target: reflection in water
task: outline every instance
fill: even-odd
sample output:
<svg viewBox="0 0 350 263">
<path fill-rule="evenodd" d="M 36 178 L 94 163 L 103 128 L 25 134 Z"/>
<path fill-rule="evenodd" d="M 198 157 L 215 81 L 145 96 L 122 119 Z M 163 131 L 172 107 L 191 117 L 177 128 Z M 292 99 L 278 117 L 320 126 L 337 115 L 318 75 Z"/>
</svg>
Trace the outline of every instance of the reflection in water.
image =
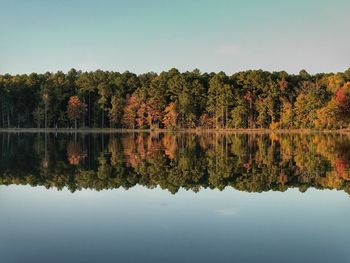
<svg viewBox="0 0 350 263">
<path fill-rule="evenodd" d="M 75 141 L 69 141 L 67 145 L 67 157 L 69 164 L 76 165 L 78 165 L 87 155 L 86 150 L 83 150 L 83 149 L 80 143 L 78 143 Z"/>
<path fill-rule="evenodd" d="M 72 191 L 88 188 L 98 190 L 122 187 L 126 189 L 138 185 L 154 188 L 158 186 L 175 194 L 180 188 L 188 189 L 197 192 L 202 188 L 221 189 L 229 186 L 242 191 L 259 192 L 272 190 L 284 191 L 291 187 L 297 187 L 302 192 L 311 187 L 321 189 L 337 189 L 350 193 L 349 159 L 350 155 L 350 136 L 335 134 L 256 134 L 184 133 L 173 135 L 169 133 L 150 133 L 86 134 L 71 135 L 66 134 L 23 134 L 0 133 L 0 183 L 4 185 L 17 184 L 42 185 L 48 188 L 54 187 L 60 189 L 66 187 Z"/>
</svg>

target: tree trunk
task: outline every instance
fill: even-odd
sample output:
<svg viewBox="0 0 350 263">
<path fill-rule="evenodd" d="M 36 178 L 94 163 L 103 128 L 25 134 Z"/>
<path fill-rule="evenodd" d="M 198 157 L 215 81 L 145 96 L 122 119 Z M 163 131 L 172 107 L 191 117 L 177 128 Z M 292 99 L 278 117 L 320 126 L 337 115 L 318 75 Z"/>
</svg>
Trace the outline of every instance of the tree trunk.
<svg viewBox="0 0 350 263">
<path fill-rule="evenodd" d="M 9 129 L 10 127 L 10 120 L 9 111 L 7 111 L 7 125 Z"/>
<path fill-rule="evenodd" d="M 47 129 L 47 103 L 45 103 L 45 129 Z"/>
<path fill-rule="evenodd" d="M 104 127 L 104 110 L 102 110 L 102 130 Z"/>
<path fill-rule="evenodd" d="M 89 120 L 88 121 L 90 129 L 91 127 L 91 91 L 89 91 L 89 107 L 88 105 L 89 109 L 89 113 L 88 116 Z"/>
<path fill-rule="evenodd" d="M 4 107 L 2 104 L 2 125 L 4 128 L 5 124 L 5 118 Z"/>
<path fill-rule="evenodd" d="M 224 105 L 222 108 L 222 122 L 221 120 L 222 124 L 221 128 L 224 128 Z"/>
<path fill-rule="evenodd" d="M 226 104 L 226 108 L 225 119 L 225 128 L 227 128 L 228 118 L 228 107 Z"/>
</svg>

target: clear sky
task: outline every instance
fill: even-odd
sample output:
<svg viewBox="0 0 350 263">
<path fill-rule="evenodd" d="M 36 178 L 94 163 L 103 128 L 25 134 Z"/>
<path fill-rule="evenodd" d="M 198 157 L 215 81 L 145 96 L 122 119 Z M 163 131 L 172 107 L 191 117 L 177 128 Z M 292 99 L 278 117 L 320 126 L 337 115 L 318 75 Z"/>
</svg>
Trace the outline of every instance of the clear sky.
<svg viewBox="0 0 350 263">
<path fill-rule="evenodd" d="M 312 73 L 319 72 L 342 71 L 350 67 L 350 0 L 191 0 L 110 0 L 0 0 L 0 74 L 8 74 L 68 70 L 72 67 L 83 70 L 94 70 L 98 69 L 120 71 L 129 70 L 138 73 L 152 71 L 158 72 L 174 67 L 182 71 L 198 68 L 202 71 L 224 71 L 230 73 L 246 69 L 285 70 L 294 74 L 303 68 Z"/>
</svg>

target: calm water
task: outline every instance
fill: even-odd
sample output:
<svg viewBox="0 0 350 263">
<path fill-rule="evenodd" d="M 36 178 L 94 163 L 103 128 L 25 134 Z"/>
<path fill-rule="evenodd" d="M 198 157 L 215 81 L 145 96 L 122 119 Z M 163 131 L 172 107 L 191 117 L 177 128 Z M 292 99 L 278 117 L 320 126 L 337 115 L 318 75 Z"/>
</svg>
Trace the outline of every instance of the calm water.
<svg viewBox="0 0 350 263">
<path fill-rule="evenodd" d="M 350 231 L 350 135 L 318 134 L 311 135 L 205 134 L 153 134 L 129 133 L 106 135 L 94 134 L 17 134 L 0 133 L 0 262 L 275 262 L 350 262 L 348 247 Z"/>
</svg>

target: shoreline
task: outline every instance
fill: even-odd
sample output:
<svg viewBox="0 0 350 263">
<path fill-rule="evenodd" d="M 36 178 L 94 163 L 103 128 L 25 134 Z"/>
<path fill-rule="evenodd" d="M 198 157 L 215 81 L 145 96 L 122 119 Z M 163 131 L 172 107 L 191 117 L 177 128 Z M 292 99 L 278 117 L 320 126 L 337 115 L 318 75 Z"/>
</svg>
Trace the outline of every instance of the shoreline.
<svg viewBox="0 0 350 263">
<path fill-rule="evenodd" d="M 307 134 L 318 133 L 350 133 L 350 129 L 338 129 L 330 130 L 322 129 L 324 130 L 310 129 L 263 129 L 259 128 L 255 129 L 203 129 L 199 128 L 195 129 L 180 129 L 176 130 L 160 129 L 153 130 L 149 129 L 132 129 L 110 128 L 76 128 L 78 129 L 70 128 L 9 128 L 0 128 L 0 133 L 107 133 L 105 134 L 114 133 L 254 133 L 259 134 L 276 133 L 280 134 L 295 133 L 303 133 Z"/>
</svg>

